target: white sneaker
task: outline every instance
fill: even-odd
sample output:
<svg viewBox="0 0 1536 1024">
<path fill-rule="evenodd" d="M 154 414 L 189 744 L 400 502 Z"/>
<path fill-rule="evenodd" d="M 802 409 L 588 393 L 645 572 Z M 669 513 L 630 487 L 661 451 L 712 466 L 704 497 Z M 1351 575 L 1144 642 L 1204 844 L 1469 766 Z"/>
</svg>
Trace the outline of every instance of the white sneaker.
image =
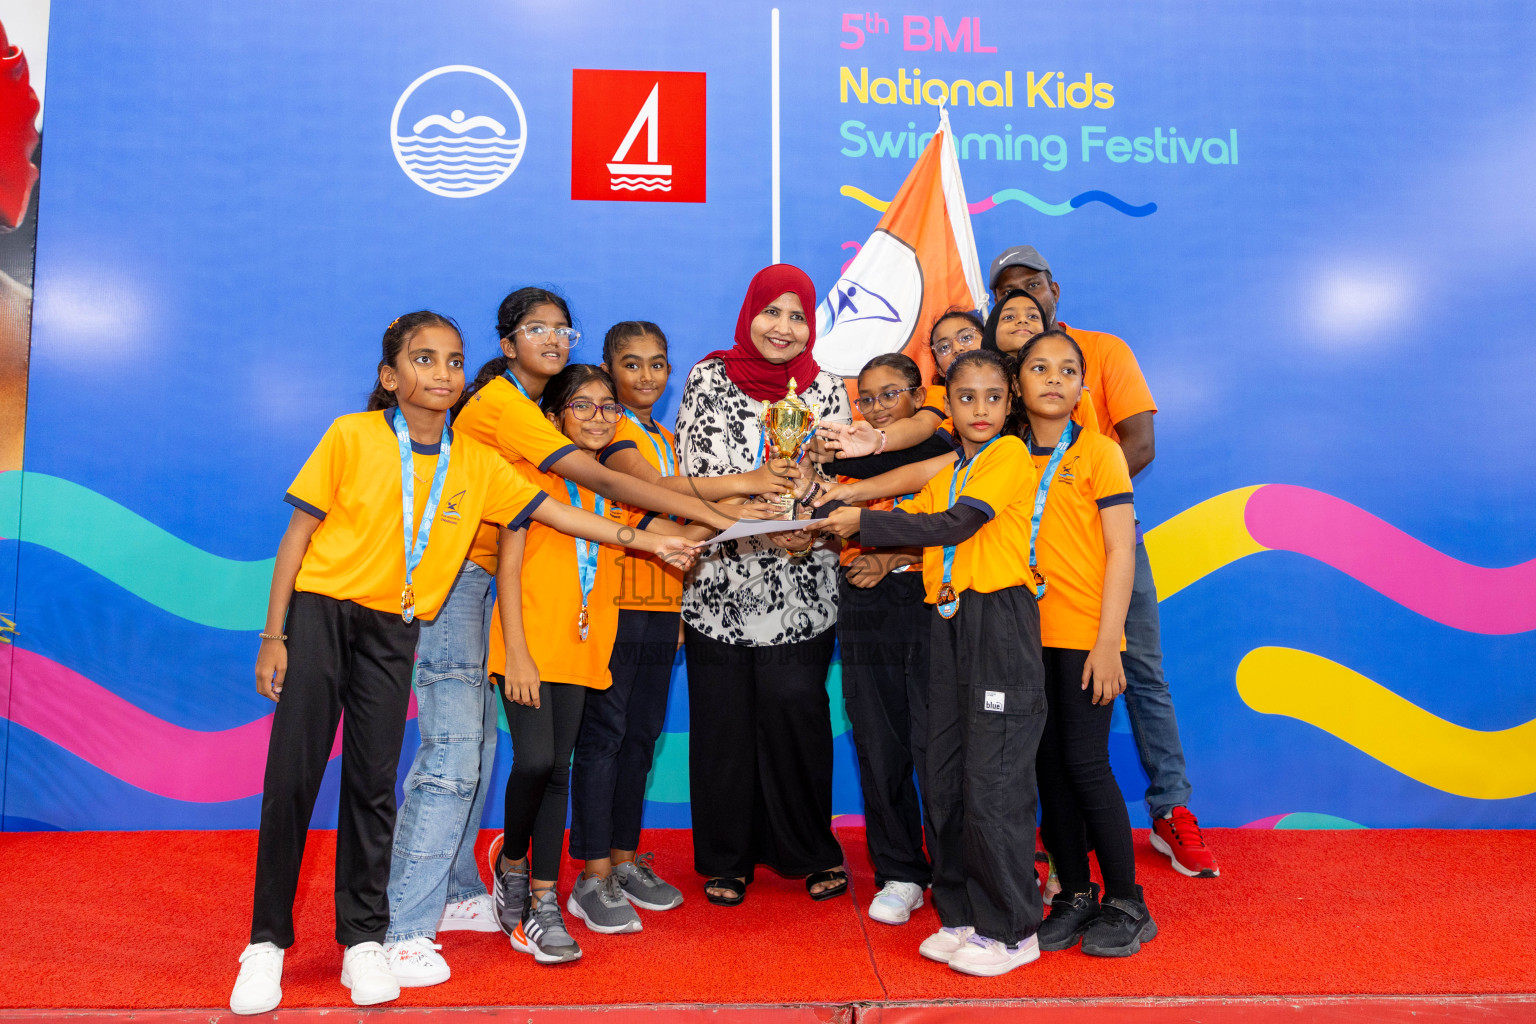
<svg viewBox="0 0 1536 1024">
<path fill-rule="evenodd" d="M 423 935 L 409 939 L 390 943 L 383 947 L 390 971 L 401 988 L 434 986 L 449 980 L 450 970 L 444 958 L 437 951 L 442 948 Z"/>
<path fill-rule="evenodd" d="M 500 931 L 493 901 L 489 893 L 482 893 L 467 899 L 447 904 L 436 928 L 436 932 L 451 931 L 468 931 L 493 933 Z"/>
<path fill-rule="evenodd" d="M 273 1010 L 280 1004 L 282 993 L 280 984 L 285 951 L 269 942 L 249 944 L 239 957 L 241 967 L 230 998 L 230 1008 L 235 1014 L 248 1015 L 264 1013 Z"/>
<path fill-rule="evenodd" d="M 988 977 L 1001 975 L 1023 965 L 1037 960 L 1039 956 L 1038 942 L 1034 934 L 1010 948 L 999 941 L 974 934 L 950 959 L 949 965 L 952 970 L 971 975 Z"/>
<path fill-rule="evenodd" d="M 894 925 L 906 924 L 913 910 L 920 908 L 923 904 L 923 887 L 915 883 L 895 881 L 886 882 L 880 893 L 875 896 L 870 905 L 868 912 L 870 918 L 878 922 Z"/>
<path fill-rule="evenodd" d="M 963 926 L 957 928 L 943 927 L 924 940 L 919 947 L 920 954 L 928 959 L 948 964 L 952 957 L 975 933 L 974 926 Z"/>
<path fill-rule="evenodd" d="M 391 972 L 389 963 L 380 944 L 370 941 L 346 947 L 340 979 L 341 984 L 351 990 L 353 1004 L 366 1006 L 391 1001 L 400 996 L 400 985 Z"/>
</svg>

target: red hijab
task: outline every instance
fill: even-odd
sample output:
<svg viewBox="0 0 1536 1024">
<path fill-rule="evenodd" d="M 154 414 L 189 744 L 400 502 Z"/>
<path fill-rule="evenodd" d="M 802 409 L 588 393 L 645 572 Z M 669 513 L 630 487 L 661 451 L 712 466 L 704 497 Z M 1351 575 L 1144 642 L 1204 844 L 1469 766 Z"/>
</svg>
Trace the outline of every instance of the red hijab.
<svg viewBox="0 0 1536 1024">
<path fill-rule="evenodd" d="M 721 357 L 731 381 L 753 399 L 766 402 L 778 401 L 786 396 L 790 379 L 795 378 L 798 392 L 810 387 L 820 368 L 814 358 L 816 296 L 814 286 L 808 276 L 796 266 L 777 263 L 758 272 L 750 283 L 738 317 L 733 348 L 711 352 L 706 358 Z M 812 334 L 805 348 L 788 362 L 779 364 L 771 363 L 759 352 L 751 337 L 751 324 L 756 315 L 787 291 L 799 298 Z"/>
</svg>

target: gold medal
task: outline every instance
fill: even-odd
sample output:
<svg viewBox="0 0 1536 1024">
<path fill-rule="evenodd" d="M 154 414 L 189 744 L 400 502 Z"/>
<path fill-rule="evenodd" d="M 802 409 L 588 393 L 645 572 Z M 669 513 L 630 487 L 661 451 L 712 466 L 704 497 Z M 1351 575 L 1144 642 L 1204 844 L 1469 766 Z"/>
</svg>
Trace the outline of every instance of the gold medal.
<svg viewBox="0 0 1536 1024">
<path fill-rule="evenodd" d="M 589 633 L 589 617 L 587 608 L 583 604 L 578 619 L 578 630 L 579 640 L 583 642 L 587 641 Z"/>
<path fill-rule="evenodd" d="M 409 623 L 414 619 L 415 599 L 414 591 L 411 584 L 407 583 L 402 591 L 401 600 L 402 617 L 405 623 Z"/>
<path fill-rule="evenodd" d="M 1038 569 L 1032 568 L 1031 571 L 1033 575 L 1036 586 L 1036 596 L 1037 600 L 1042 599 L 1047 590 L 1048 584 L 1047 578 L 1038 571 Z"/>
<path fill-rule="evenodd" d="M 941 586 L 937 595 L 937 609 L 940 615 L 947 619 L 951 618 L 956 614 L 958 606 L 958 595 L 950 584 L 946 581 Z"/>
</svg>

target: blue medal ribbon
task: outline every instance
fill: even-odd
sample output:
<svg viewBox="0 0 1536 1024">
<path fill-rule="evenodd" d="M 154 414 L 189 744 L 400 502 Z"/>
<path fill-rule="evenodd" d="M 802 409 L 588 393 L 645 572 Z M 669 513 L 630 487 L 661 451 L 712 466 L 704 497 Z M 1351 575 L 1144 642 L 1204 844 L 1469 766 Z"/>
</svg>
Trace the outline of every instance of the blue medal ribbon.
<svg viewBox="0 0 1536 1024">
<path fill-rule="evenodd" d="M 944 545 L 943 550 L 943 580 L 937 595 L 937 609 L 943 618 L 951 618 L 957 613 L 958 597 L 952 586 L 953 563 L 957 549 L 957 545 Z M 949 497 L 949 508 L 953 508 L 959 494 L 963 490 L 976 463 L 987 448 L 999 438 L 994 437 L 980 447 L 972 458 L 962 460 L 956 467 L 952 475 Z"/>
<path fill-rule="evenodd" d="M 512 383 L 524 397 L 529 399 L 530 401 L 534 401 L 524 385 L 513 373 L 509 368 L 501 374 Z"/>
<path fill-rule="evenodd" d="M 582 594 L 582 604 L 578 620 L 578 636 L 583 643 L 587 640 L 589 629 L 588 599 L 595 583 L 600 543 L 576 537 L 578 576 Z M 571 506 L 585 511 L 577 484 L 567 479 L 565 483 Z M 595 494 L 594 513 L 600 517 L 606 517 L 606 504 L 602 495 Z"/>
<path fill-rule="evenodd" d="M 1035 582 L 1035 597 L 1037 601 L 1043 598 L 1047 589 L 1047 580 L 1037 569 L 1037 539 L 1052 480 L 1061 461 L 1072 441 L 1074 434 L 1074 424 L 1068 420 L 1037 485 L 1030 527 L 1029 552 L 1029 566 Z M 1033 458 L 1032 433 L 1026 433 L 1025 442 Z"/>
<path fill-rule="evenodd" d="M 635 413 L 625 407 L 624 415 L 638 427 L 650 441 L 660 463 L 659 472 L 664 477 L 675 475 L 675 459 L 671 443 L 664 432 L 658 430 L 654 432 L 643 423 Z"/>
<path fill-rule="evenodd" d="M 403 412 L 397 406 L 390 419 L 398 441 L 401 460 L 403 536 L 406 570 L 405 584 L 401 596 L 402 619 L 409 624 L 415 616 L 415 597 L 413 587 L 413 575 L 428 546 L 431 528 L 445 483 L 450 461 L 450 429 L 445 417 L 436 466 L 419 527 L 415 528 L 413 539 L 415 478 L 411 438 Z"/>
</svg>

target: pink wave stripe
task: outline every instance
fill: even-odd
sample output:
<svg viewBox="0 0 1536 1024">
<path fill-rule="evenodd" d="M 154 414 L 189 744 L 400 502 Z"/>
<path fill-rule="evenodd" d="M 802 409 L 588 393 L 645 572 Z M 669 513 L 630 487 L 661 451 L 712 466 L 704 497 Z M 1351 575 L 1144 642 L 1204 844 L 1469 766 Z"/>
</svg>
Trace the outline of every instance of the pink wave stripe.
<svg viewBox="0 0 1536 1024">
<path fill-rule="evenodd" d="M 1259 819 L 1240 826 L 1245 829 L 1273 829 L 1283 819 L 1289 814 L 1278 814 Z"/>
<path fill-rule="evenodd" d="M 972 215 L 983 213 L 997 206 L 995 199 L 990 196 L 976 202 L 968 204 L 968 212 Z"/>
<path fill-rule="evenodd" d="M 1476 567 L 1447 556 L 1365 511 L 1328 494 L 1297 486 L 1276 484 L 1262 487 L 1247 500 L 1245 523 L 1254 540 L 1268 548 L 1304 554 L 1345 573 L 1397 603 L 1439 623 L 1468 632 L 1497 635 L 1519 633 L 1536 629 L 1536 559 L 1505 568 Z"/>
<path fill-rule="evenodd" d="M 163 797 L 192 802 L 224 802 L 261 793 L 272 715 L 233 728 L 212 733 L 188 729 L 161 720 L 87 678 L 36 653 L 15 648 L 9 718 L 124 782 Z M 340 728 L 328 757 L 340 755 Z M 408 715 L 417 714 L 413 693 Z"/>
</svg>

